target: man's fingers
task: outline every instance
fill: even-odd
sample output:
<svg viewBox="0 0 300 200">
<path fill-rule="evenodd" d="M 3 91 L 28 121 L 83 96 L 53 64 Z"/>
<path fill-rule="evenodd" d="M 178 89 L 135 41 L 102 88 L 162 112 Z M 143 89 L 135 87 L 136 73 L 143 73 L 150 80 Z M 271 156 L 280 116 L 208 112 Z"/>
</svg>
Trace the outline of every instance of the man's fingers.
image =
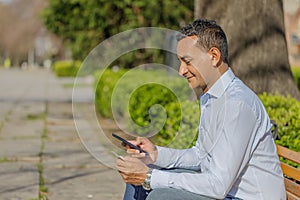
<svg viewBox="0 0 300 200">
<path fill-rule="evenodd" d="M 135 158 L 134 158 L 131 156 L 123 156 L 125 157 L 120 157 L 116 160 L 116 164 L 121 166 L 122 164 L 122 166 L 129 165 L 132 163 L 139 162 L 139 160 Z"/>
<path fill-rule="evenodd" d="M 137 154 L 132 154 L 131 156 L 134 158 L 140 158 L 138 159 L 142 158 L 145 158 L 146 156 L 146 154 L 144 153 L 139 153 Z"/>
<path fill-rule="evenodd" d="M 118 170 L 119 171 L 124 172 L 128 172 L 128 167 L 130 170 L 131 166 L 130 168 L 130 163 L 126 162 L 125 157 L 124 160 L 120 159 L 117 159 L 116 163 L 116 167 Z"/>
<path fill-rule="evenodd" d="M 123 166 L 117 166 L 119 165 L 116 166 L 117 170 L 121 173 L 125 173 L 124 172 L 128 173 L 128 172 L 127 168 Z"/>
<path fill-rule="evenodd" d="M 123 161 L 125 161 L 123 157 L 123 159 L 119 158 L 117 159 L 116 160 L 116 167 L 124 166 L 125 164 L 125 162 Z"/>
<path fill-rule="evenodd" d="M 146 139 L 147 138 L 141 137 L 137 137 L 136 140 L 137 144 L 140 145 L 145 143 Z"/>
<path fill-rule="evenodd" d="M 139 150 L 133 149 L 127 149 L 127 153 L 132 154 L 138 154 L 141 152 Z"/>
</svg>

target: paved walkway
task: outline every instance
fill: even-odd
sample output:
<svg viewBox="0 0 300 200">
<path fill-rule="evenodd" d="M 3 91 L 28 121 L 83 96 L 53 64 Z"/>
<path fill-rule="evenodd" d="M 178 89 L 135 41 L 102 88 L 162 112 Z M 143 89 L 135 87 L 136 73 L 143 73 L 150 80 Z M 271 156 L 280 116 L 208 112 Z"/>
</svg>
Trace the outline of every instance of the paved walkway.
<svg viewBox="0 0 300 200">
<path fill-rule="evenodd" d="M 72 94 L 72 88 L 71 86 L 73 79 L 57 79 L 50 71 L 38 69 L 25 71 L 15 69 L 6 70 L 0 68 L 0 200 L 27 200 L 48 199 L 52 200 L 117 199 L 122 199 L 122 195 L 124 191 L 124 184 L 118 172 L 100 163 L 87 152 L 83 146 L 76 131 L 73 119 L 71 98 Z M 90 102 L 91 87 L 86 85 L 82 89 L 83 99 L 81 99 L 84 106 L 93 106 Z M 110 124 L 107 128 L 111 130 L 115 128 Z M 90 126 L 97 126 L 95 123 Z"/>
</svg>

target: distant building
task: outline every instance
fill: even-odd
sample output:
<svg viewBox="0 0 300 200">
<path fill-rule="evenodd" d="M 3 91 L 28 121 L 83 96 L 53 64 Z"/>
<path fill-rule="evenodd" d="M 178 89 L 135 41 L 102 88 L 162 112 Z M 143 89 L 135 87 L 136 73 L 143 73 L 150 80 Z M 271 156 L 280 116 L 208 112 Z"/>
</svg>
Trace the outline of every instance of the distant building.
<svg viewBox="0 0 300 200">
<path fill-rule="evenodd" d="M 289 55 L 289 61 L 291 66 L 299 66 L 300 68 L 300 0 L 285 0 L 283 1 L 284 5 L 284 15 L 285 25 L 286 37 Z"/>
</svg>

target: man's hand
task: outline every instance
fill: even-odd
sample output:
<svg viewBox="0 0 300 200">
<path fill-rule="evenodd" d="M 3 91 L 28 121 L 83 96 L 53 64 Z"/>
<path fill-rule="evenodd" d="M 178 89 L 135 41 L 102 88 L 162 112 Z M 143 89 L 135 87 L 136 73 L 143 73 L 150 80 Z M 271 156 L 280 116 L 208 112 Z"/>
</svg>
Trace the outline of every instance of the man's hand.
<svg viewBox="0 0 300 200">
<path fill-rule="evenodd" d="M 147 138 L 141 137 L 137 137 L 135 141 L 129 141 L 133 144 L 140 147 L 141 148 L 147 152 L 148 152 L 148 154 L 142 153 L 135 149 L 131 149 L 130 147 L 127 147 L 127 153 L 131 154 L 132 156 L 133 157 L 141 159 L 145 164 L 152 164 L 157 160 L 158 152 L 156 146 Z"/>
<path fill-rule="evenodd" d="M 135 185 L 141 185 L 144 181 L 146 177 L 147 173 L 149 169 L 140 159 L 131 157 L 129 156 L 125 156 L 127 157 L 123 157 L 123 159 L 119 158 L 116 162 L 116 167 L 124 180 L 127 183 Z"/>
</svg>

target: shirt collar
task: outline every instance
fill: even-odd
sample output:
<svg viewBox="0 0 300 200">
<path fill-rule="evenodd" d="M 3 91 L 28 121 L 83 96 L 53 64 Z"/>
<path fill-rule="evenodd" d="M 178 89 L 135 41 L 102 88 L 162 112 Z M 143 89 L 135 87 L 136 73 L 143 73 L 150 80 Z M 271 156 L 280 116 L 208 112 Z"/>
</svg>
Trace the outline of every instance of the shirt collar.
<svg viewBox="0 0 300 200">
<path fill-rule="evenodd" d="M 229 85 L 235 77 L 234 73 L 232 71 L 230 67 L 213 85 L 206 93 L 209 94 L 206 96 L 212 96 L 218 98 L 222 96 L 225 91 L 228 87 Z"/>
</svg>

